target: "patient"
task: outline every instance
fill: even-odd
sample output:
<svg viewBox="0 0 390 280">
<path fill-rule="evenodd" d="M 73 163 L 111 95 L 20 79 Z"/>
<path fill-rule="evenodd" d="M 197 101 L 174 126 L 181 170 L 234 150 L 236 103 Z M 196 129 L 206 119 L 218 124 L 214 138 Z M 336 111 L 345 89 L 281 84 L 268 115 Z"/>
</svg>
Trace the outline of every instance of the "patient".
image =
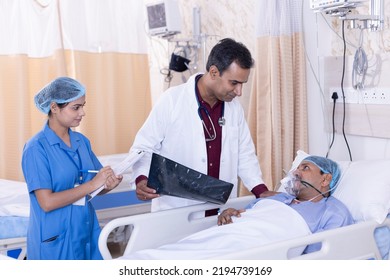
<svg viewBox="0 0 390 280">
<path fill-rule="evenodd" d="M 336 163 L 326 158 L 315 156 L 305 158 L 294 172 L 288 177 L 282 180 L 284 189 L 289 193 L 279 193 L 273 196 L 257 199 L 243 210 L 238 210 L 231 208 L 224 210 L 218 218 L 218 225 L 213 226 L 191 234 L 173 243 L 169 243 L 153 249 L 145 249 L 125 254 L 119 259 L 202 259 L 226 257 L 231 258 L 237 258 L 237 253 L 241 256 L 247 252 L 258 258 L 268 257 L 257 253 L 255 247 L 259 247 L 273 243 L 306 236 L 313 233 L 344 226 L 354 223 L 353 219 L 345 205 L 332 196 L 340 176 L 340 170 Z M 302 245 L 289 249 L 287 259 L 306 253 L 316 251 L 322 248 L 320 244 Z"/>
<path fill-rule="evenodd" d="M 353 224 L 354 221 L 347 207 L 340 201 L 332 196 L 340 176 L 340 170 L 336 162 L 326 158 L 317 156 L 309 156 L 302 161 L 296 170 L 291 173 L 286 179 L 282 180 L 282 187 L 284 187 L 287 193 L 282 192 L 272 196 L 257 199 L 245 208 L 251 210 L 260 200 L 271 199 L 282 202 L 296 210 L 304 219 L 309 227 L 311 232 L 314 233 Z M 218 225 L 223 225 L 232 223 L 232 216 L 239 217 L 245 209 L 236 210 L 232 208 L 228 208 L 221 213 L 218 218 Z M 319 250 L 321 246 L 320 244 L 313 244 L 306 247 L 304 253 L 307 253 Z"/>
</svg>

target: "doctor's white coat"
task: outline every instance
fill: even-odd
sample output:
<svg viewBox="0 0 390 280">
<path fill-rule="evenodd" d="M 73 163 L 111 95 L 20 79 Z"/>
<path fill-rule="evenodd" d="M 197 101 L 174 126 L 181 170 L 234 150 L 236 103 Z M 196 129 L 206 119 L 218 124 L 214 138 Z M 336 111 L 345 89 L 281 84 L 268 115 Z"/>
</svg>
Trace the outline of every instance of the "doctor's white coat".
<svg viewBox="0 0 390 280">
<path fill-rule="evenodd" d="M 130 150 L 143 150 L 147 152 L 133 167 L 135 179 L 140 175 L 148 176 L 152 153 L 154 152 L 207 175 L 207 154 L 204 133 L 202 123 L 198 114 L 198 105 L 195 93 L 195 74 L 184 84 L 169 89 L 163 93 L 153 108 L 150 114 L 138 133 Z M 220 167 L 220 179 L 235 184 L 230 197 L 237 197 L 238 175 L 249 190 L 258 185 L 263 183 L 262 175 L 258 160 L 255 153 L 255 149 L 244 114 L 243 109 L 237 98 L 230 102 L 225 102 L 225 108 L 224 115 L 226 122 L 222 129 L 222 149 Z M 157 211 L 167 209 L 192 205 L 200 202 L 166 195 L 152 200 L 152 211 Z"/>
</svg>

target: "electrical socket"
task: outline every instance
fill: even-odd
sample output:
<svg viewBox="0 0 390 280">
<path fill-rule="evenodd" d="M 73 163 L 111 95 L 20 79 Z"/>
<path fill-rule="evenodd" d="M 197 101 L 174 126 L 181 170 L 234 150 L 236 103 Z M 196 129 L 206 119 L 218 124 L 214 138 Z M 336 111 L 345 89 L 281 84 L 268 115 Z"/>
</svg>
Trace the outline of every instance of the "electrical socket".
<svg viewBox="0 0 390 280">
<path fill-rule="evenodd" d="M 366 104 L 390 104 L 390 89 L 388 88 L 375 88 L 377 89 L 362 90 L 362 95 L 363 103 Z"/>
<path fill-rule="evenodd" d="M 373 104 L 390 105 L 390 88 L 368 88 L 360 90 L 357 90 L 351 87 L 347 87 L 349 88 L 344 88 L 345 103 L 350 104 Z M 332 103 L 333 101 L 332 96 L 334 92 L 337 92 L 338 98 L 336 101 L 338 103 L 343 103 L 343 98 L 342 100 L 343 95 L 341 89 L 342 88 L 330 88 L 330 99 Z"/>
</svg>

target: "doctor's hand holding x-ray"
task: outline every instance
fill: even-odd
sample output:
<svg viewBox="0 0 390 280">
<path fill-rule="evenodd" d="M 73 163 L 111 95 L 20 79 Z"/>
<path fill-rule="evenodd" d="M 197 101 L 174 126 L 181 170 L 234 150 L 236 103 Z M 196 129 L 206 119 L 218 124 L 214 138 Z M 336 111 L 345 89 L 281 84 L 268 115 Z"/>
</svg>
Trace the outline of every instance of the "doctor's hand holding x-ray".
<svg viewBox="0 0 390 280">
<path fill-rule="evenodd" d="M 131 150 L 144 150 L 147 154 L 132 167 L 136 177 L 136 193 L 139 200 L 152 200 L 152 211 L 188 206 L 200 202 L 169 196 L 159 196 L 147 183 L 151 158 L 153 152 L 161 155 L 197 171 L 234 184 L 231 197 L 237 196 L 238 178 L 242 180 L 243 184 L 257 197 L 274 194 L 268 190 L 262 178 L 262 174 L 248 126 L 245 117 L 243 108 L 236 98 L 242 95 L 243 86 L 248 80 L 254 62 L 249 51 L 243 44 L 227 38 L 220 41 L 213 47 L 208 58 L 205 73 L 198 73 L 190 77 L 186 83 L 170 88 L 161 95 L 144 124 L 137 134 Z"/>
</svg>

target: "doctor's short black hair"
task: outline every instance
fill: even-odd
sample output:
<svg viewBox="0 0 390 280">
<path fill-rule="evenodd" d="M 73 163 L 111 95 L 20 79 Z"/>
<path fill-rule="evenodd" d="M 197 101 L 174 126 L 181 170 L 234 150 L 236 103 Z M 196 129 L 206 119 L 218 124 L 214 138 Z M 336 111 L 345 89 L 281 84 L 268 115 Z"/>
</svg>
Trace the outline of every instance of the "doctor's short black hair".
<svg viewBox="0 0 390 280">
<path fill-rule="evenodd" d="M 233 62 L 236 62 L 241 68 L 245 69 L 249 69 L 253 67 L 254 61 L 249 50 L 245 45 L 230 38 L 226 38 L 221 40 L 214 46 L 210 52 L 206 66 L 206 70 L 208 71 L 212 65 L 215 65 L 218 69 L 221 75 Z"/>
</svg>

